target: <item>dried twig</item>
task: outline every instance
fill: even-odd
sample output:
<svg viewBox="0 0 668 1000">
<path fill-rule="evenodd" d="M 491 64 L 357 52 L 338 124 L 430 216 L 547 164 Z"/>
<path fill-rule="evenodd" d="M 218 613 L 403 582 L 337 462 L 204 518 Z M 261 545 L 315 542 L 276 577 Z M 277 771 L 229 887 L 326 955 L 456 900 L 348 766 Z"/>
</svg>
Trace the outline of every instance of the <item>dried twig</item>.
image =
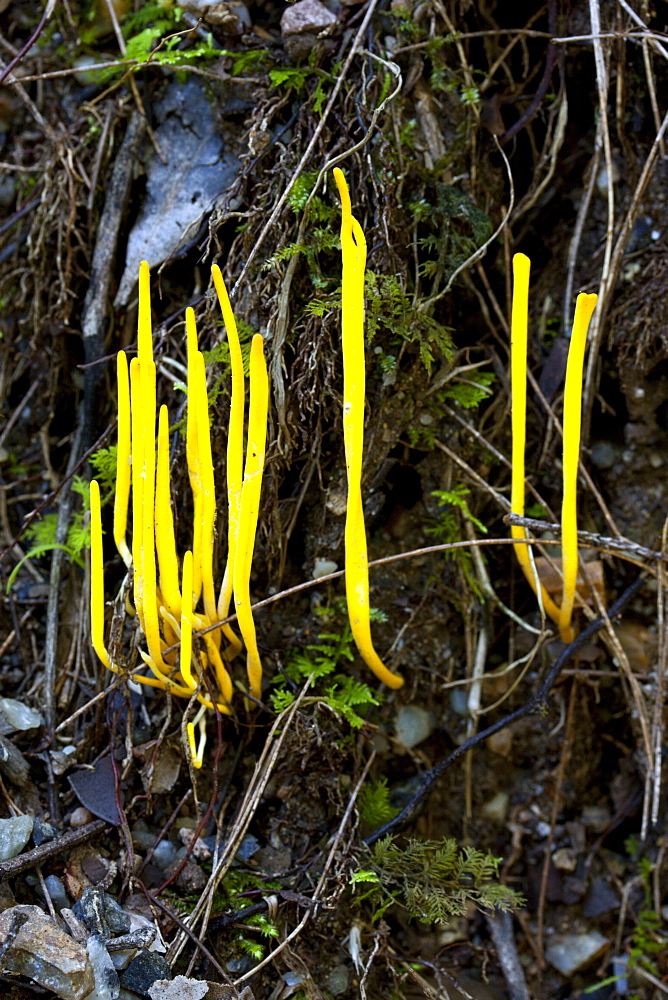
<svg viewBox="0 0 668 1000">
<path fill-rule="evenodd" d="M 69 831 L 62 836 L 54 840 L 46 842 L 12 859 L 0 862 L 0 881 L 4 881 L 22 873 L 65 851 L 84 844 L 91 840 L 109 826 L 106 821 L 98 819 L 79 829 Z"/>
</svg>

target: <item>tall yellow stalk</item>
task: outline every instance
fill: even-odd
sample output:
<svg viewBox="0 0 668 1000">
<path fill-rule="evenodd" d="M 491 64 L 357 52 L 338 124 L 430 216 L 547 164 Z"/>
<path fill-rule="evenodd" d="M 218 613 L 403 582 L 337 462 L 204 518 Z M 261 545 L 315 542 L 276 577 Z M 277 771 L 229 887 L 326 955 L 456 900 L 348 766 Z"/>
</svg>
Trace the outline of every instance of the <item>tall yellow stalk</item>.
<svg viewBox="0 0 668 1000">
<path fill-rule="evenodd" d="M 261 699 L 262 670 L 250 600 L 250 574 L 259 510 L 262 480 L 265 459 L 266 437 L 268 410 L 268 377 L 262 335 L 256 334 L 252 341 L 250 361 L 250 393 L 247 448 L 242 487 L 236 550 L 233 571 L 234 604 L 238 622 L 247 651 L 247 672 L 251 694 L 257 699 Z"/>
<path fill-rule="evenodd" d="M 226 565 L 217 607 L 219 621 L 228 616 L 232 597 L 233 581 L 233 570 L 236 554 L 240 512 L 243 471 L 244 380 L 243 362 L 236 323 L 220 268 L 213 264 L 212 275 L 225 325 L 229 348 L 232 386 L 229 417 L 226 468 L 228 508 L 228 548 Z M 243 646 L 230 625 L 225 625 L 222 631 L 230 643 L 228 658 L 235 656 Z"/>
<path fill-rule="evenodd" d="M 563 466 L 562 531 L 562 556 L 563 592 L 558 622 L 562 640 L 566 643 L 572 642 L 574 637 L 571 621 L 576 589 L 578 568 L 577 513 L 577 484 L 581 428 L 581 412 L 584 357 L 588 327 L 597 302 L 597 295 L 580 293 L 577 298 L 567 364 L 564 399 L 563 438 Z"/>
<path fill-rule="evenodd" d="M 528 304 L 530 261 L 524 254 L 518 253 L 513 257 L 513 291 L 511 325 L 511 409 L 512 443 L 511 510 L 516 515 L 524 517 L 525 489 L 526 402 L 526 381 L 528 329 Z M 539 586 L 544 610 L 554 622 L 559 622 L 559 609 L 539 581 L 526 544 L 516 544 L 514 548 L 517 559 L 532 590 L 537 594 Z M 527 530 L 517 525 L 511 525 L 511 537 L 518 540 L 528 538 Z"/>
<path fill-rule="evenodd" d="M 345 533 L 345 576 L 348 613 L 354 640 L 362 658 L 379 680 L 396 690 L 404 684 L 403 678 L 386 667 L 375 650 L 371 637 L 367 548 L 361 488 L 363 448 L 365 391 L 364 316 L 364 279 L 366 259 L 366 241 L 361 227 L 353 216 L 348 188 L 342 171 L 335 167 L 334 175 L 342 205 L 341 238 L 343 268 L 342 281 L 342 329 L 344 384 L 343 425 L 348 487 Z"/>
</svg>

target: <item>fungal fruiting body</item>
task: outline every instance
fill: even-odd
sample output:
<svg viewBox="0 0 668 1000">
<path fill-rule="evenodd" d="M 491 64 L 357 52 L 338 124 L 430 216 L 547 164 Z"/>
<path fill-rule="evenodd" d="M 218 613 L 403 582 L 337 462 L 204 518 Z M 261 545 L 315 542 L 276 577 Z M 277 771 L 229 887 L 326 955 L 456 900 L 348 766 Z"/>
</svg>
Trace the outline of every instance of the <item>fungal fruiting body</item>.
<svg viewBox="0 0 668 1000">
<path fill-rule="evenodd" d="M 156 366 L 153 358 L 150 307 L 150 277 L 147 263 L 141 263 L 139 278 L 138 354 L 128 365 L 124 351 L 117 356 L 118 390 L 118 458 L 113 521 L 113 539 L 125 564 L 132 570 L 134 609 L 148 649 L 139 652 L 151 675 L 133 674 L 132 679 L 144 685 L 162 688 L 187 699 L 195 696 L 203 708 L 188 728 L 194 766 L 202 766 L 206 721 L 203 709 L 215 708 L 208 691 L 215 691 L 216 709 L 229 715 L 233 685 L 219 649 L 221 630 L 230 642 L 229 660 L 242 646 L 229 625 L 201 636 L 201 652 L 194 649 L 193 630 L 206 630 L 228 613 L 233 581 L 235 604 L 248 655 L 249 688 L 256 699 L 260 699 L 262 671 L 251 609 L 249 587 L 264 465 L 268 403 L 268 380 L 261 335 L 254 337 L 251 353 L 249 426 L 246 464 L 242 483 L 244 403 L 244 375 L 236 327 L 219 269 L 214 269 L 214 278 L 230 339 L 233 385 L 228 455 L 231 459 L 228 481 L 230 508 L 228 564 L 219 602 L 214 595 L 213 558 L 216 503 L 204 358 L 198 347 L 194 310 L 185 311 L 188 364 L 188 394 L 186 428 L 186 460 L 193 497 L 194 512 L 191 548 L 185 553 L 179 574 L 170 484 L 168 411 L 160 407 L 156 440 Z M 91 484 L 91 632 L 94 649 L 106 667 L 117 673 L 122 669 L 112 661 L 104 641 L 104 592 L 100 490 L 95 480 Z M 178 666 L 167 647 L 181 643 Z M 130 547 L 126 542 L 129 509 L 132 517 Z M 198 725 L 201 739 L 194 750 L 194 727 Z"/>
<path fill-rule="evenodd" d="M 557 606 L 541 583 L 526 544 L 516 544 L 514 548 L 518 561 L 534 593 L 539 594 L 544 610 L 559 627 L 562 640 L 571 642 L 574 636 L 570 623 L 575 595 L 578 565 L 576 498 L 580 435 L 582 377 L 587 331 L 598 296 L 582 294 L 578 297 L 568 357 L 564 405 L 563 451 L 562 554 L 563 584 L 561 606 Z M 511 413 L 512 437 L 511 513 L 524 517 L 525 485 L 526 394 L 528 323 L 528 305 L 530 261 L 524 254 L 518 253 L 513 257 L 513 291 L 511 325 Z M 519 525 L 511 525 L 511 536 L 518 541 L 528 539 L 527 531 Z"/>
<path fill-rule="evenodd" d="M 228 431 L 226 476 L 227 480 L 228 515 L 228 549 L 226 566 L 218 600 L 217 610 L 219 620 L 223 620 L 228 616 L 232 594 L 232 580 L 239 524 L 243 470 L 244 388 L 244 375 L 242 355 L 236 323 L 220 268 L 213 264 L 212 276 L 224 321 L 228 342 L 232 383 Z M 241 643 L 229 625 L 224 625 L 223 632 L 230 644 L 229 659 L 241 651 Z"/>
<path fill-rule="evenodd" d="M 342 334 L 344 381 L 343 428 L 348 487 L 345 530 L 345 580 L 349 619 L 354 640 L 362 658 L 380 681 L 395 689 L 403 686 L 403 678 L 388 669 L 375 651 L 371 637 L 367 548 L 361 489 L 365 398 L 364 311 L 364 278 L 366 259 L 366 242 L 361 226 L 352 215 L 350 194 L 342 171 L 335 167 L 334 174 L 342 206 L 341 239 L 343 272 L 342 277 Z"/>
<path fill-rule="evenodd" d="M 564 398 L 563 449 L 562 544 L 563 592 L 558 622 L 562 640 L 567 643 L 572 642 L 574 637 L 571 620 L 576 588 L 578 569 L 577 516 L 577 483 L 581 428 L 581 409 L 584 355 L 589 324 L 597 302 L 597 295 L 580 293 L 577 299 L 567 363 Z"/>
<path fill-rule="evenodd" d="M 526 392 L 526 378 L 528 331 L 528 304 L 530 261 L 524 254 L 518 253 L 513 257 L 513 290 L 511 324 L 511 409 L 512 443 L 511 512 L 524 517 L 525 489 Z M 516 556 L 527 580 L 535 593 L 540 593 L 544 610 L 554 621 L 558 621 L 559 609 L 539 581 L 526 544 L 514 545 Z M 528 538 L 525 528 L 512 524 L 511 535 L 515 540 Z"/>
<path fill-rule="evenodd" d="M 261 699 L 261 684 L 262 672 L 250 600 L 250 572 L 259 512 L 259 506 L 265 455 L 268 406 L 268 378 L 261 334 L 256 334 L 252 341 L 250 361 L 250 392 L 247 447 L 242 488 L 233 572 L 234 605 L 240 630 L 247 650 L 247 672 L 251 694 L 257 699 Z"/>
</svg>

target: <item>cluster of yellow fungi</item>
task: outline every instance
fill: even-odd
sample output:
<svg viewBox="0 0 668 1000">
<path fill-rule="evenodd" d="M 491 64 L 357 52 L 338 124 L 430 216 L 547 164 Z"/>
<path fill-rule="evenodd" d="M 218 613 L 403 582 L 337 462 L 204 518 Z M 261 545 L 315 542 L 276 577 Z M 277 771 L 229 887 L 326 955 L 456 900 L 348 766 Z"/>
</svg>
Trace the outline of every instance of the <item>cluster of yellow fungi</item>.
<svg viewBox="0 0 668 1000">
<path fill-rule="evenodd" d="M 581 405 L 584 356 L 589 324 L 597 302 L 597 295 L 581 293 L 577 298 L 567 363 L 564 399 L 563 434 L 561 545 L 562 552 L 561 569 L 563 580 L 561 604 L 557 606 L 541 583 L 526 544 L 514 545 L 518 560 L 529 584 L 540 598 L 546 614 L 558 624 L 562 641 L 572 643 L 574 636 L 571 620 L 575 597 L 578 571 L 577 516 L 577 483 L 581 428 Z M 531 261 L 524 254 L 518 253 L 513 257 L 513 294 L 511 324 L 511 388 L 512 458 L 511 513 L 524 516 L 525 484 L 526 395 L 529 278 Z M 519 540 L 528 538 L 526 529 L 514 524 L 511 528 L 512 537 Z"/>
<path fill-rule="evenodd" d="M 268 406 L 268 380 L 261 335 L 253 337 L 250 362 L 250 395 L 246 457 L 243 479 L 244 375 L 239 338 L 220 270 L 214 266 L 213 277 L 225 320 L 231 360 L 232 392 L 228 445 L 228 495 L 229 511 L 228 558 L 222 586 L 216 601 L 213 573 L 214 528 L 216 505 L 204 357 L 198 349 L 194 310 L 186 309 L 187 373 L 186 457 L 193 502 L 192 547 L 183 556 L 180 582 L 171 501 L 168 416 L 166 406 L 160 408 L 156 443 L 156 366 L 153 360 L 149 268 L 145 261 L 140 265 L 137 356 L 128 364 L 125 351 L 117 354 L 118 408 L 117 470 L 112 533 L 117 550 L 132 574 L 134 608 L 149 652 L 139 652 L 151 675 L 132 673 L 132 679 L 139 684 L 161 688 L 184 698 L 196 697 L 202 706 L 188 730 L 194 764 L 201 767 L 205 735 L 204 709 L 214 707 L 207 685 L 203 683 L 204 671 L 210 666 L 215 676 L 215 699 L 218 710 L 229 715 L 233 689 L 227 666 L 242 646 L 229 624 L 202 635 L 204 649 L 193 655 L 193 628 L 199 631 L 223 621 L 228 615 L 232 592 L 239 626 L 246 649 L 250 693 L 259 700 L 261 693 L 261 669 L 250 603 L 249 584 L 263 470 Z M 104 592 L 100 495 L 97 481 L 91 482 L 91 628 L 93 647 L 106 667 L 119 674 L 123 669 L 113 662 L 104 642 Z M 132 549 L 126 540 L 130 493 L 132 497 Z M 199 725 L 200 745 L 195 749 L 194 726 Z M 179 645 L 178 665 L 176 653 L 166 650 Z M 228 641 L 221 651 L 222 635 Z"/>
<path fill-rule="evenodd" d="M 251 344 L 246 454 L 244 464 L 245 381 L 241 350 L 236 324 L 220 269 L 214 265 L 212 274 L 224 321 L 229 346 L 232 384 L 228 432 L 226 473 L 228 508 L 226 569 L 217 599 L 212 575 L 216 504 L 204 357 L 198 347 L 194 310 L 186 309 L 187 378 L 186 457 L 193 502 L 192 547 L 182 556 L 180 578 L 171 499 L 168 414 L 165 405 L 160 407 L 156 440 L 156 366 L 153 357 L 149 267 L 144 261 L 140 264 L 137 355 L 128 363 L 124 350 L 117 354 L 118 410 L 117 470 L 113 518 L 113 541 L 131 576 L 134 608 L 147 649 L 139 652 L 150 674 L 131 673 L 134 682 L 167 690 L 182 698 L 196 698 L 201 708 L 187 728 L 193 764 L 201 767 L 206 736 L 206 708 L 230 714 L 233 686 L 228 667 L 243 645 L 226 620 L 232 603 L 246 651 L 248 688 L 254 700 L 261 699 L 262 670 L 250 600 L 250 573 L 257 526 L 265 456 L 268 403 L 268 379 L 261 334 L 255 335 Z M 371 641 L 367 553 L 361 489 L 365 392 L 364 337 L 364 277 L 366 246 L 360 224 L 352 217 L 350 196 L 341 170 L 334 171 L 342 203 L 342 290 L 344 389 L 344 441 L 349 484 L 345 533 L 345 578 L 351 628 L 361 656 L 380 680 L 396 689 L 404 680 L 384 667 Z M 104 580 L 99 483 L 91 481 L 91 631 L 93 647 L 104 665 L 116 674 L 125 672 L 111 657 L 104 639 Z M 128 515 L 131 509 L 132 545 L 127 543 Z M 201 633 L 202 649 L 193 644 L 193 630 Z M 195 747 L 194 726 L 199 726 L 199 743 Z"/>
</svg>

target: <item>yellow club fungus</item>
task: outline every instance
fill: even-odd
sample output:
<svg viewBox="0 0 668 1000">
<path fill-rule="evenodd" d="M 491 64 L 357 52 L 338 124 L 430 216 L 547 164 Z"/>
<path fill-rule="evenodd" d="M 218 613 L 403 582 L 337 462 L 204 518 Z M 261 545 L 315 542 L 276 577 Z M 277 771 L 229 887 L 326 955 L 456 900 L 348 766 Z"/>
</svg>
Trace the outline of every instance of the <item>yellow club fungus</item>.
<svg viewBox="0 0 668 1000">
<path fill-rule="evenodd" d="M 380 681 L 395 689 L 402 686 L 403 678 L 388 669 L 375 651 L 371 637 L 367 548 L 361 489 L 365 398 L 364 311 L 364 279 L 366 259 L 366 242 L 361 226 L 353 216 L 348 188 L 342 171 L 335 167 L 334 174 L 342 206 L 341 238 L 343 268 L 342 283 L 342 333 L 344 380 L 344 401 L 343 424 L 348 487 L 345 532 L 345 576 L 348 611 L 353 637 L 362 658 Z"/>
<path fill-rule="evenodd" d="M 233 571 L 234 604 L 238 622 L 247 651 L 247 671 L 251 694 L 257 699 L 261 699 L 261 686 L 262 672 L 250 600 L 250 572 L 256 532 L 265 455 L 268 406 L 268 378 L 262 336 L 258 334 L 253 337 L 250 359 L 250 392 L 247 447 L 239 513 L 239 521 Z"/>
<path fill-rule="evenodd" d="M 213 577 L 214 526 L 216 511 L 216 505 L 213 461 L 211 447 L 205 365 L 203 354 L 198 351 L 195 360 L 195 382 L 193 387 L 195 391 L 197 412 L 197 431 L 202 493 L 201 558 L 202 593 L 205 613 L 211 623 L 217 619 L 217 610 Z M 216 641 L 220 641 L 219 633 L 215 635 Z"/>
<path fill-rule="evenodd" d="M 567 365 L 564 404 L 563 448 L 562 548 L 561 566 L 563 581 L 561 604 L 559 608 L 540 583 L 540 592 L 545 611 L 559 626 L 561 638 L 566 643 L 573 642 L 574 636 L 571 621 L 577 583 L 578 565 L 577 522 L 577 480 L 580 442 L 582 379 L 585 347 L 588 328 L 597 300 L 597 295 L 579 294 L 577 301 Z M 511 512 L 520 516 L 524 516 L 524 460 L 526 429 L 526 383 L 529 279 L 530 261 L 524 254 L 516 254 L 513 259 L 514 280 L 511 329 L 512 473 Z M 531 587 L 536 592 L 537 574 L 526 545 L 515 545 L 518 560 Z M 528 537 L 524 528 L 514 525 L 511 529 L 512 537 L 519 540 Z"/>
<path fill-rule="evenodd" d="M 171 495 L 169 461 L 169 435 L 167 407 L 162 405 L 159 412 L 155 504 L 155 534 L 160 582 L 160 590 L 166 610 L 175 618 L 181 617 L 181 599 L 173 517 L 171 506 Z"/>
<path fill-rule="evenodd" d="M 214 474 L 211 450 L 204 359 L 198 349 L 193 311 L 187 315 L 189 358 L 189 396 L 187 450 L 196 510 L 193 551 L 186 554 L 180 583 L 170 491 L 168 415 L 164 406 L 159 413 L 156 456 L 156 370 L 152 347 L 149 269 L 141 263 L 139 281 L 138 356 L 128 366 L 124 351 L 118 354 L 118 461 L 114 508 L 114 541 L 125 563 L 132 565 L 134 605 L 149 652 L 139 651 L 152 676 L 136 674 L 131 678 L 147 686 L 166 689 L 183 698 L 196 697 L 203 708 L 214 709 L 206 688 L 200 689 L 201 671 L 211 666 L 221 701 L 216 697 L 217 710 L 229 714 L 233 685 L 219 654 L 215 637 L 208 633 L 203 637 L 204 651 L 194 660 L 192 628 L 205 629 L 218 620 L 213 585 L 213 550 L 215 510 Z M 91 485 L 91 631 L 95 650 L 105 666 L 118 673 L 121 668 L 112 662 L 104 643 L 104 593 L 101 520 L 99 488 L 95 482 Z M 205 737 L 205 719 L 202 713 L 195 720 L 201 734 L 194 760 L 201 763 Z M 172 653 L 166 663 L 162 651 L 174 643 L 181 643 L 179 666 L 172 665 Z M 130 489 L 132 493 L 132 534 L 131 553 L 126 541 Z M 194 610 L 202 588 L 204 592 L 204 610 L 199 614 Z M 194 677 L 192 662 L 202 664 Z"/>
<path fill-rule="evenodd" d="M 191 663 L 192 653 L 192 612 L 193 572 L 193 553 L 189 550 L 184 553 L 182 575 L 182 598 L 180 628 L 181 641 L 180 650 L 180 671 L 186 685 L 194 690 L 197 684 L 192 675 Z"/>
<path fill-rule="evenodd" d="M 90 600 L 91 638 L 94 650 L 103 664 L 114 673 L 121 673 L 121 669 L 112 662 L 104 642 L 104 590 L 103 553 L 100 494 L 98 481 L 92 480 L 90 486 L 91 546 L 91 577 Z M 132 680 L 147 686 L 158 687 L 164 689 L 169 685 L 169 681 L 136 675 L 132 675 Z"/>
<path fill-rule="evenodd" d="M 206 743 L 206 727 L 205 706 L 202 706 L 199 710 L 192 722 L 188 722 L 186 728 L 188 741 L 192 763 L 195 768 L 200 769 L 203 763 L 204 751 Z M 199 743 L 196 748 L 194 731 L 197 724 L 200 736 Z"/>
<path fill-rule="evenodd" d="M 561 528 L 562 532 L 562 554 L 563 592 L 558 622 L 562 640 L 567 643 L 572 642 L 574 637 L 571 620 L 576 588 L 578 568 L 577 513 L 577 487 L 581 426 L 581 410 L 584 355 L 589 324 L 597 302 L 597 295 L 581 293 L 577 298 L 567 364 L 564 399 L 563 434 L 563 487 Z"/>
<path fill-rule="evenodd" d="M 121 351 L 117 356 L 118 412 L 117 441 L 117 472 L 114 505 L 113 535 L 116 547 L 127 568 L 132 565 L 132 556 L 126 542 L 127 520 L 131 478 L 131 467 L 130 463 L 131 447 L 130 408 L 130 394 L 127 358 L 125 352 Z"/>
<path fill-rule="evenodd" d="M 138 358 L 133 358 L 130 363 L 131 432 L 132 436 L 132 453 L 131 457 L 132 477 L 132 546 L 134 607 L 143 629 L 142 589 L 143 579 L 143 475 L 144 445 L 140 377 L 140 363 Z"/>
<path fill-rule="evenodd" d="M 524 516 L 525 488 L 526 392 L 528 324 L 528 304 L 530 261 L 524 254 L 518 253 L 513 257 L 513 290 L 511 324 L 511 409 L 512 443 L 511 508 L 513 514 Z M 526 544 L 516 544 L 514 548 L 519 563 L 530 586 L 536 594 L 538 582 L 544 610 L 554 622 L 559 622 L 559 609 L 539 581 Z M 529 536 L 523 526 L 511 525 L 511 536 L 515 539 L 525 539 Z"/>
<path fill-rule="evenodd" d="M 93 480 L 90 484 L 91 551 L 90 588 L 91 640 L 96 654 L 105 666 L 114 672 L 119 672 L 117 668 L 112 665 L 104 641 L 104 593 L 103 552 L 100 493 L 97 481 Z"/>
<path fill-rule="evenodd" d="M 192 579 L 194 604 L 198 602 L 201 591 L 201 558 L 203 513 L 202 509 L 203 497 L 197 425 L 197 403 L 194 388 L 197 376 L 196 371 L 197 340 L 193 309 L 186 309 L 186 320 L 188 390 L 186 425 L 186 456 L 194 507 L 192 552 L 193 558 L 193 575 Z"/>
<path fill-rule="evenodd" d="M 244 378 L 243 361 L 236 323 L 220 268 L 213 264 L 212 277 L 222 313 L 228 341 L 232 384 L 228 431 L 226 476 L 227 480 L 228 515 L 228 547 L 227 560 L 217 605 L 218 619 L 222 620 L 228 617 L 232 594 L 233 570 L 237 544 L 243 472 L 244 388 Z M 222 630 L 230 644 L 229 659 L 241 651 L 241 642 L 228 624 Z"/>
</svg>

